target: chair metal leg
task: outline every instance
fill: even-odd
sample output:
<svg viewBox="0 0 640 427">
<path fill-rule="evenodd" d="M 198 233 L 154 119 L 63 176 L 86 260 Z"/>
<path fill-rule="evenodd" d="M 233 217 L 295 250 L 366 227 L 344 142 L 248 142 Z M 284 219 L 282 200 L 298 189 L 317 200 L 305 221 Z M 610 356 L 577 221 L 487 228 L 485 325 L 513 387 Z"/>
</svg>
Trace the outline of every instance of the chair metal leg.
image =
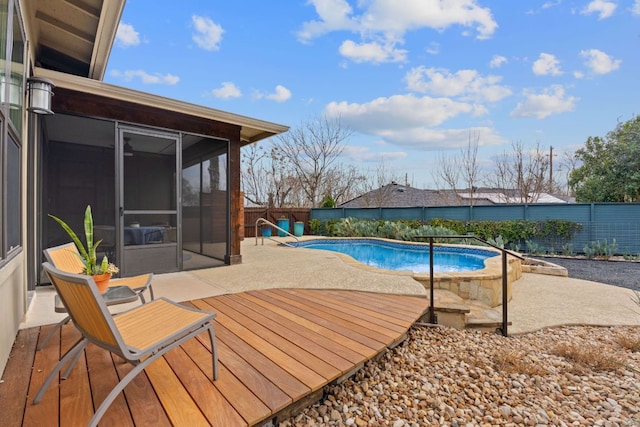
<svg viewBox="0 0 640 427">
<path fill-rule="evenodd" d="M 71 371 L 83 353 L 84 348 L 85 348 L 87 343 L 83 343 L 85 344 L 81 346 L 76 346 L 79 348 L 78 349 L 75 355 L 69 363 L 69 364 L 62 374 L 60 379 L 66 380 L 69 376 Z"/>
<path fill-rule="evenodd" d="M 48 341 L 54 334 L 55 332 L 70 321 L 72 319 L 68 316 L 63 319 L 50 330 L 40 343 L 37 348 L 38 351 L 42 350 L 42 349 Z"/>
<path fill-rule="evenodd" d="M 218 359 L 217 352 L 217 346 L 216 341 L 215 332 L 211 324 L 208 329 L 211 342 L 212 355 L 213 363 L 213 381 L 217 380 L 219 375 Z"/>
<path fill-rule="evenodd" d="M 73 357 L 78 353 L 78 349 L 82 350 L 87 345 L 88 341 L 87 339 L 81 338 L 69 349 L 50 373 L 38 391 L 33 401 L 34 405 L 35 404 L 39 403 L 44 393 L 54 378 L 59 372 L 69 359 Z"/>
<path fill-rule="evenodd" d="M 143 370 L 151 363 L 169 351 L 177 347 L 183 343 L 195 337 L 204 331 L 202 327 L 191 332 L 177 340 L 155 352 L 141 362 L 137 364 L 131 361 L 128 361 L 136 366 L 125 376 L 119 382 L 110 392 L 95 412 L 88 426 L 89 427 L 96 427 L 104 414 L 120 392 Z M 217 366 L 214 364 L 214 376 L 217 376 Z M 213 331 L 210 325 L 210 333 Z"/>
</svg>

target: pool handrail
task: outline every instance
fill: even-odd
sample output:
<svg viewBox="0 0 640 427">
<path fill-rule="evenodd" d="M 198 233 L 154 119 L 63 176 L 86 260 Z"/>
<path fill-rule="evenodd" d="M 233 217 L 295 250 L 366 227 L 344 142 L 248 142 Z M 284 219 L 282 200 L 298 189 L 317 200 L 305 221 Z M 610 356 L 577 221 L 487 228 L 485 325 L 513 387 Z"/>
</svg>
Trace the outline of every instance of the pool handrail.
<svg viewBox="0 0 640 427">
<path fill-rule="evenodd" d="M 269 225 L 273 227 L 278 230 L 282 231 L 285 235 L 293 237 L 298 243 L 299 241 L 298 237 L 286 230 L 274 224 L 266 219 L 261 217 L 256 220 L 255 227 L 255 235 L 256 241 L 255 245 L 258 245 L 258 226 L 261 224 L 265 225 Z M 261 232 L 260 236 L 262 239 L 262 245 L 264 245 L 264 237 Z M 279 242 L 287 246 L 292 246 L 285 242 Z M 270 237 L 267 237 L 267 239 L 274 240 Z"/>
<path fill-rule="evenodd" d="M 502 258 L 502 324 L 501 331 L 503 336 L 507 337 L 508 333 L 507 329 L 508 323 L 508 313 L 507 309 L 508 301 L 507 288 L 508 290 L 507 269 L 507 254 L 523 260 L 526 259 L 519 254 L 491 243 L 483 239 L 473 235 L 419 235 L 413 237 L 416 239 L 429 239 L 430 255 L 430 306 L 429 311 L 430 319 L 430 323 L 436 324 L 437 320 L 434 303 L 434 278 L 433 249 L 434 239 L 472 239 L 483 243 L 500 251 Z"/>
</svg>

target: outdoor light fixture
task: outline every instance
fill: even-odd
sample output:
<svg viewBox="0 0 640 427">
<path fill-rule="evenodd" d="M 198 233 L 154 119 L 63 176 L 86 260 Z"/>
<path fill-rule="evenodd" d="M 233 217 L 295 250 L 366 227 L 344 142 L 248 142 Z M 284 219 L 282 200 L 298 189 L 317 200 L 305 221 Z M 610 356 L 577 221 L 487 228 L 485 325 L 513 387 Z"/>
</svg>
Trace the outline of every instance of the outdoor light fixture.
<svg viewBox="0 0 640 427">
<path fill-rule="evenodd" d="M 51 108 L 51 101 L 53 94 L 52 88 L 55 87 L 52 81 L 48 79 L 37 77 L 32 77 L 27 80 L 28 100 L 28 110 L 34 113 L 41 114 L 54 114 Z"/>
<path fill-rule="evenodd" d="M 0 102 L 9 104 L 10 109 L 15 110 L 19 110 L 22 104 L 22 75 L 11 73 L 9 79 L 4 73 L 0 73 Z M 6 99 L 7 93 L 6 94 L 8 88 L 8 100 Z"/>
</svg>

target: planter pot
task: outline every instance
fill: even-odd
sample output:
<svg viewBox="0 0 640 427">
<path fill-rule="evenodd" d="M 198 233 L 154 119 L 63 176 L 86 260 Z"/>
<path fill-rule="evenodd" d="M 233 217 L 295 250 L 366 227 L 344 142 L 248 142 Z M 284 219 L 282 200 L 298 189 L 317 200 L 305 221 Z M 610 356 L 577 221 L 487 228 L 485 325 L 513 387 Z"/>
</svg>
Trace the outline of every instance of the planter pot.
<svg viewBox="0 0 640 427">
<path fill-rule="evenodd" d="M 268 225 L 263 225 L 261 228 L 261 232 L 263 237 L 271 237 L 272 235 L 272 227 Z"/>
<path fill-rule="evenodd" d="M 289 219 L 278 219 L 277 222 L 277 226 L 280 228 L 289 232 Z M 286 233 L 280 230 L 278 230 L 278 236 L 283 237 L 287 235 Z"/>
<path fill-rule="evenodd" d="M 100 293 L 104 293 L 107 291 L 110 278 L 111 278 L 111 273 L 106 273 L 104 274 L 98 275 L 94 275 L 92 276 L 97 286 Z"/>
<path fill-rule="evenodd" d="M 294 223 L 294 234 L 296 237 L 300 237 L 303 235 L 304 229 L 304 223 L 299 221 Z"/>
</svg>

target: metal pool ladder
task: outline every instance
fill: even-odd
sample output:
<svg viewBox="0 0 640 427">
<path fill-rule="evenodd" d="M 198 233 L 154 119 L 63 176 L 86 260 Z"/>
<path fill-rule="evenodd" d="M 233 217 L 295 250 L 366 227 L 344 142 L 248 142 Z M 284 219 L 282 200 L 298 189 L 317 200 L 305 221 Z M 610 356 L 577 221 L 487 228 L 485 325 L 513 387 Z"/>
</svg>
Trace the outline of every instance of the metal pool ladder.
<svg viewBox="0 0 640 427">
<path fill-rule="evenodd" d="M 287 235 L 293 237 L 299 243 L 299 239 L 288 231 L 267 220 L 264 218 L 257 218 L 255 225 L 255 233 L 256 245 L 258 245 L 258 229 L 259 225 L 269 225 L 273 227 L 277 230 L 281 231 Z M 295 247 L 287 242 L 282 242 L 280 243 L 290 247 Z M 264 245 L 264 236 L 260 235 L 262 241 L 262 245 Z M 270 236 L 266 238 L 273 240 Z"/>
</svg>

